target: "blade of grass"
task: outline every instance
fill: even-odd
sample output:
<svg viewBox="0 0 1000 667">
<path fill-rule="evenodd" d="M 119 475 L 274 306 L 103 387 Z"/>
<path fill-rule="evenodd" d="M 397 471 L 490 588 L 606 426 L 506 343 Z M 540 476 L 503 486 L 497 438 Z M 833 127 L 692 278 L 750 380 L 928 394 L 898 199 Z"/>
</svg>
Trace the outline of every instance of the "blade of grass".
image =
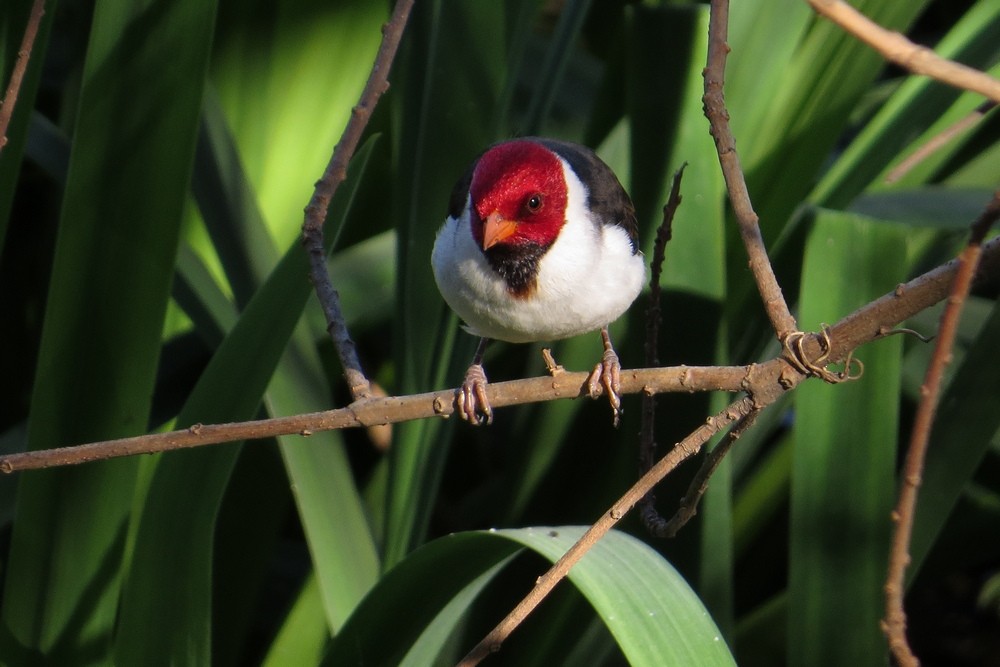
<svg viewBox="0 0 1000 667">
<path fill-rule="evenodd" d="M 339 433 L 318 433 L 307 446 L 297 438 L 278 438 L 311 554 L 332 635 L 374 581 L 378 570 L 378 558 Z M 204 219 L 211 230 L 215 247 L 226 246 L 219 254 L 227 276 L 238 296 L 255 292 L 259 274 L 273 263 L 274 248 L 255 203 L 255 194 L 244 173 L 221 111 L 209 102 L 202 131 L 201 167 L 197 172 L 211 188 L 203 188 L 198 199 Z M 319 411 L 330 407 L 325 378 L 317 374 L 322 367 L 306 329 L 294 336 L 269 385 L 266 400 L 271 414 L 290 414 Z M 338 199 L 338 233 L 352 205 L 376 141 L 370 140 L 361 148 L 352 164 L 350 178 L 343 186 L 344 195 Z M 371 289 L 357 289 L 356 296 L 362 300 Z M 301 255 L 296 242 L 288 253 Z M 301 294 L 306 282 L 299 280 L 297 292 Z M 336 244 L 338 234 L 333 234 L 327 245 Z M 351 287 L 338 285 L 342 291 Z"/>
<path fill-rule="evenodd" d="M 192 191 L 203 219 L 239 307 L 243 308 L 279 258 L 277 249 L 264 221 L 256 200 L 257 196 L 245 173 L 241 159 L 216 95 L 209 89 L 204 102 L 192 184 Z"/>
<path fill-rule="evenodd" d="M 443 222 L 451 189 L 473 158 L 494 138 L 486 134 L 494 124 L 494 106 L 503 87 L 504 13 L 501 3 L 462 4 L 437 3 L 416 4 L 403 47 L 408 55 L 400 61 L 396 76 L 402 83 L 401 107 L 394 110 L 401 125 L 396 148 L 400 189 L 394 201 L 397 230 L 397 297 L 393 339 L 398 393 L 411 393 L 458 382 L 459 374 L 447 374 L 452 360 L 452 341 L 460 334 L 470 360 L 473 337 L 456 333 L 456 319 L 445 310 L 432 276 L 429 260 L 435 231 Z M 390 460 L 383 567 L 390 567 L 423 540 L 447 449 L 449 427 L 437 420 L 424 420 L 396 426 Z M 467 100 L 460 114 L 453 114 L 453 100 Z M 489 25 L 495 28 L 484 32 L 471 30 L 467 27 Z"/>
<path fill-rule="evenodd" d="M 753 141 L 753 153 L 742 159 L 749 189 L 776 275 L 790 303 L 798 299 L 796 277 L 800 274 L 804 231 L 798 223 L 803 217 L 794 214 L 825 166 L 828 156 L 848 125 L 856 107 L 883 65 L 877 54 L 830 23 L 809 18 L 809 26 L 777 77 L 773 72 L 763 74 L 770 87 L 749 85 L 750 89 L 739 104 L 752 100 L 755 125 L 736 136 L 738 148 L 745 141 Z M 727 250 L 727 274 L 731 296 L 729 309 L 730 319 L 741 323 L 734 331 L 730 348 L 737 359 L 756 358 L 761 348 L 760 342 L 772 338 L 770 328 L 760 312 L 758 294 L 751 281 L 745 279 L 745 254 L 736 234 L 730 234 Z M 920 14 L 927 0 L 909 3 L 886 3 L 875 0 L 854 1 L 851 5 L 888 29 L 903 30 Z M 736 103 L 729 108 L 735 122 L 742 110 Z M 761 97 L 769 102 L 764 110 L 759 107 Z"/>
<path fill-rule="evenodd" d="M 669 563 L 648 545 L 624 533 L 612 530 L 570 571 L 569 578 L 587 598 L 608 627 L 631 665 L 735 665 L 722 636 L 695 593 Z M 565 526 L 551 529 L 533 528 L 498 531 L 500 535 L 513 539 L 531 548 L 554 562 L 574 544 L 587 527 Z"/>
<path fill-rule="evenodd" d="M 591 0 L 572 0 L 561 8 L 551 43 L 542 62 L 536 71 L 536 80 L 533 87 L 535 92 L 530 101 L 524 122 L 525 134 L 534 135 L 542 132 L 559 89 L 572 50 L 572 46 L 576 41 L 591 4 Z"/>
<path fill-rule="evenodd" d="M 897 441 L 901 356 L 900 337 L 893 337 L 863 349 L 864 373 L 860 380 L 833 387 L 814 380 L 797 389 L 791 497 L 788 632 L 789 665 L 882 664 L 886 648 L 878 623 L 882 612 L 881 584 L 884 578 L 890 526 L 888 519 L 892 504 Z M 837 212 L 819 210 L 807 245 L 803 275 L 801 324 L 813 329 L 888 291 L 907 276 L 905 227 L 884 224 Z"/>
<path fill-rule="evenodd" d="M 772 99 L 766 123 L 753 129 L 767 153 L 761 160 L 746 163 L 748 184 L 759 214 L 765 238 L 775 238 L 792 212 L 808 193 L 812 182 L 802 174 L 816 174 L 849 120 L 853 108 L 880 70 L 882 63 L 879 55 L 829 22 L 814 21 L 789 64 L 785 77 L 776 89 L 756 93 Z M 919 15 L 928 0 L 903 3 L 885 3 L 878 0 L 865 0 L 851 3 L 854 7 L 885 28 L 903 31 Z M 731 261 L 743 261 L 735 256 Z"/>
<path fill-rule="evenodd" d="M 325 619 L 323 604 L 316 577 L 310 574 L 304 583 L 292 607 L 289 611 L 276 637 L 272 642 L 262 663 L 263 667 L 284 667 L 288 665 L 313 665 L 321 662 L 326 645 L 330 638 L 328 625 Z"/>
<path fill-rule="evenodd" d="M 724 182 L 713 154 L 712 142 L 702 107 L 704 54 L 707 48 L 708 16 L 707 7 L 636 8 L 631 27 L 632 56 L 629 113 L 632 131 L 632 191 L 641 220 L 647 255 L 670 189 L 673 172 L 686 163 L 682 184 L 682 202 L 674 218 L 660 285 L 669 292 L 663 300 L 664 320 L 696 323 L 705 336 L 685 347 L 684 363 L 725 363 L 725 326 L 721 319 L 725 290 L 725 249 Z M 731 466 L 727 460 L 717 469 L 701 509 L 698 585 L 700 595 L 728 636 L 732 626 L 732 579 L 733 557 L 731 505 Z M 716 395 L 710 399 L 712 412 L 721 409 L 730 398 Z M 666 325 L 663 338 L 668 341 L 673 327 Z M 704 299 L 676 298 L 678 292 Z M 649 54 L 661 54 L 659 58 L 649 58 Z"/>
<path fill-rule="evenodd" d="M 1000 413 L 995 409 L 996 397 L 1000 395 L 1000 373 L 982 371 L 996 368 L 1000 361 L 996 344 L 1000 331 L 1000 307 L 994 306 L 991 315 L 954 374 L 942 397 L 933 429 L 923 478 L 910 551 L 914 563 L 907 575 L 911 581 L 916 574 L 920 565 L 944 527 L 962 492 L 966 488 L 1000 428 Z"/>
<path fill-rule="evenodd" d="M 388 4 L 363 0 L 343 0 L 333 3 L 322 0 L 256 0 L 223 5 L 220 34 L 213 53 L 212 76 L 246 170 L 253 185 L 263 217 L 280 246 L 297 232 L 303 220 L 298 213 L 311 196 L 315 179 L 321 174 L 365 83 L 381 38 L 380 28 L 388 16 Z"/>
<path fill-rule="evenodd" d="M 785 128 L 771 123 L 774 95 L 789 83 L 790 65 L 796 57 L 796 52 L 814 20 L 812 11 L 803 0 L 774 0 L 766 3 L 735 2 L 730 5 L 728 38 L 732 51 L 726 67 L 726 101 L 732 113 L 731 123 L 743 164 L 747 168 L 766 158 Z"/>
<path fill-rule="evenodd" d="M 460 622 L 466 613 L 455 600 L 467 601 L 470 596 L 462 595 L 469 585 L 477 586 L 523 545 L 552 561 L 561 556 L 586 528 L 580 525 L 456 534 L 421 547 L 385 575 L 334 642 L 323 664 L 396 664 L 432 625 L 437 636 Z M 583 558 L 568 576 L 590 602 L 618 642 L 630 665 L 734 665 L 730 652 L 701 603 L 681 577 L 659 554 L 639 540 L 613 530 Z M 382 629 L 388 627 L 395 629 L 389 641 Z"/>
<path fill-rule="evenodd" d="M 108 0 L 97 3 L 91 30 L 61 221 L 29 426 L 29 446 L 36 448 L 143 433 L 146 428 L 182 210 L 190 172 L 201 96 L 214 15 L 214 2 L 181 1 L 150 15 L 147 3 Z M 129 498 L 134 484 L 137 461 L 116 461 L 22 477 L 18 516 L 13 533 L 3 612 L 8 623 L 3 650 L 25 650 L 62 664 L 88 657 L 106 663 L 117 609 Z M 153 76 L 149 73 L 182 72 L 177 76 Z M 155 164 L 155 188 L 148 174 Z"/>
<path fill-rule="evenodd" d="M 380 567 L 377 551 L 354 479 L 342 434 L 335 432 L 316 433 L 306 441 L 299 437 L 280 437 L 279 444 L 313 562 L 314 575 L 318 582 L 330 634 L 334 635 L 377 579 Z M 293 414 L 328 409 L 326 381 L 318 372 L 323 368 L 303 326 L 293 340 L 298 343 L 286 352 L 268 388 L 267 401 L 272 414 Z"/>
<path fill-rule="evenodd" d="M 810 195 L 810 201 L 832 208 L 841 208 L 875 180 L 914 138 L 915 134 L 936 122 L 960 96 L 961 92 L 924 77 L 911 76 L 906 79 L 832 166 Z M 935 47 L 935 52 L 943 57 L 974 66 L 988 66 L 1000 39 L 1000 6 L 990 3 L 976 3 Z M 885 186 L 876 182 L 875 187 L 882 190 Z"/>
<path fill-rule="evenodd" d="M 146 489 L 138 495 L 140 505 L 132 564 L 123 594 L 115 657 L 120 664 L 145 664 L 151 661 L 171 660 L 185 664 L 207 664 L 211 654 L 211 578 L 214 525 L 221 497 L 239 450 L 237 443 L 218 447 L 185 451 L 149 460 Z M 256 411 L 310 292 L 306 276 L 307 259 L 295 243 L 263 286 L 258 290 L 203 372 L 177 420 L 179 425 L 249 419 Z M 357 180 L 340 188 L 331 207 L 336 216 L 326 237 L 331 244 L 344 218 Z M 353 160 L 348 179 L 358 179 L 367 151 L 364 147 Z M 167 568 L 174 573 L 169 579 L 162 575 Z M 185 581 L 184 586 L 176 586 L 175 580 Z"/>
</svg>

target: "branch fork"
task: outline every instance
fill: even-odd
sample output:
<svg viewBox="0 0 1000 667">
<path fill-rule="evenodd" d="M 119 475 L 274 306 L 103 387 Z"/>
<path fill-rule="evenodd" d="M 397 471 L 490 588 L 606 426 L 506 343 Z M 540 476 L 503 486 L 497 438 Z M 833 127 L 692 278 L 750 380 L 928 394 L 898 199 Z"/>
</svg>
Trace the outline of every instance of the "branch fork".
<svg viewBox="0 0 1000 667">
<path fill-rule="evenodd" d="M 810 334 L 800 331 L 791 332 L 781 340 L 785 360 L 794 368 L 805 376 L 817 377 L 830 384 L 838 384 L 842 382 L 860 379 L 864 371 L 864 364 L 853 356 L 853 350 L 849 350 L 843 364 L 843 371 L 833 372 L 828 369 L 830 354 L 833 348 L 830 327 L 823 324 L 819 333 Z M 820 348 L 819 355 L 814 358 L 810 358 L 805 349 L 804 343 L 808 338 L 817 342 Z M 851 372 L 856 363 L 858 370 Z"/>
</svg>

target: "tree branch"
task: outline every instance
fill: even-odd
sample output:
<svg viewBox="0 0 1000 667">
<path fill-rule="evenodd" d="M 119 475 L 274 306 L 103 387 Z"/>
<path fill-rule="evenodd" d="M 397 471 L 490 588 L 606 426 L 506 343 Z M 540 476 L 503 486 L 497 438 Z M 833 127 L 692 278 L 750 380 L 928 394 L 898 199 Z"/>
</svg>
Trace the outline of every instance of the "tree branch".
<svg viewBox="0 0 1000 667">
<path fill-rule="evenodd" d="M 913 43 L 902 34 L 882 28 L 842 0 L 806 0 L 816 13 L 830 20 L 847 32 L 876 50 L 887 60 L 897 64 L 915 74 L 928 76 L 954 87 L 978 93 L 1000 104 L 1000 81 L 979 70 L 942 58 L 929 49 Z"/>
<path fill-rule="evenodd" d="M 232 424 L 196 425 L 184 430 L 0 456 L 0 472 L 9 473 L 22 470 L 78 464 L 96 460 L 291 434 L 309 435 L 317 431 L 387 424 L 432 417 L 448 417 L 453 413 L 455 388 L 407 396 L 364 399 L 335 410 Z M 713 391 L 747 391 L 752 399 L 786 391 L 802 380 L 802 375 L 780 357 L 760 364 L 722 367 L 676 367 L 622 370 L 622 394 Z M 838 363 L 859 346 L 881 338 L 906 319 L 946 298 L 959 264 L 953 260 L 914 279 L 852 313 L 830 327 L 830 363 Z M 488 384 L 486 390 L 492 406 L 497 407 L 580 397 L 589 374 L 583 371 Z M 1000 273 L 1000 236 L 984 244 L 975 282 L 994 280 Z M 802 343 L 808 355 L 818 355 L 820 348 L 817 335 L 811 335 Z"/>
<path fill-rule="evenodd" d="M 13 114 L 15 103 L 19 93 L 42 18 L 45 12 L 44 7 L 44 0 L 35 0 L 33 4 L 14 66 L 12 70 L 11 78 L 3 99 L 0 103 L 0 152 L 7 143 L 7 130 Z"/>
<path fill-rule="evenodd" d="M 886 174 L 883 182 L 890 184 L 898 181 L 932 154 L 975 126 L 993 109 L 997 106 L 997 102 L 985 101 L 964 117 L 960 119 L 931 138 Z"/>
<path fill-rule="evenodd" d="M 989 204 L 972 226 L 969 240 L 958 259 L 931 360 L 926 371 L 910 441 L 904 465 L 898 502 L 893 515 L 896 525 L 891 548 L 885 593 L 886 597 L 886 616 L 882 624 L 890 647 L 900 666 L 909 667 L 920 664 L 909 645 L 906 635 L 906 615 L 903 604 L 904 583 L 905 573 L 910 560 L 909 549 L 918 492 L 924 468 L 924 464 L 945 370 L 952 357 L 952 351 L 961 313 L 972 283 L 982 252 L 982 243 L 989 228 L 1000 219 L 1000 189 Z"/>
<path fill-rule="evenodd" d="M 741 236 L 749 257 L 749 265 L 769 319 L 779 341 L 784 342 L 789 335 L 797 331 L 797 324 L 788 307 L 769 261 L 758 223 L 759 219 L 752 206 L 730 125 L 723 92 L 726 60 L 730 49 L 727 43 L 729 2 L 725 0 L 712 0 L 711 7 L 707 64 L 704 73 L 704 112 L 710 123 L 710 132 L 715 142 L 720 163 Z"/>
<path fill-rule="evenodd" d="M 682 527 L 696 515 L 699 502 L 707 491 L 709 480 L 737 440 L 752 427 L 760 413 L 759 409 L 750 412 L 734 425 L 723 438 L 708 454 L 701 467 L 692 480 L 685 494 L 681 499 L 677 510 L 671 519 L 655 525 L 653 534 L 658 537 L 673 538 Z"/>
<path fill-rule="evenodd" d="M 323 248 L 323 226 L 332 197 L 346 177 L 348 163 L 355 152 L 376 104 L 388 87 L 388 75 L 399 45 L 414 0 L 398 0 L 389 21 L 383 27 L 383 38 L 370 74 L 360 98 L 321 178 L 316 184 L 313 196 L 305 209 L 305 217 L 302 230 L 303 242 L 309 257 L 310 277 L 325 315 L 331 337 L 338 354 L 349 389 L 355 400 L 372 397 L 370 384 L 362 369 L 355 344 L 349 334 L 340 306 L 339 296 L 333 285 L 326 268 L 326 254 Z"/>
</svg>

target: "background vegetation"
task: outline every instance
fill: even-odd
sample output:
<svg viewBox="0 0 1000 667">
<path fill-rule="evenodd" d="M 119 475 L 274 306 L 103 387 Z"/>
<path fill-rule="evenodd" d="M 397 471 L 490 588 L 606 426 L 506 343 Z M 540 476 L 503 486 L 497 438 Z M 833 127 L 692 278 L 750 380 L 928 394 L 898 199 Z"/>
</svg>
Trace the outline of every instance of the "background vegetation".
<svg viewBox="0 0 1000 667">
<path fill-rule="evenodd" d="M 53 447 L 164 429 L 326 409 L 348 401 L 297 242 L 302 211 L 366 79 L 389 9 L 387 2 L 303 0 L 65 0 L 50 3 L 0 160 L 0 378 L 0 446 L 5 452 Z M 626 397 L 624 424 L 614 431 L 604 402 L 561 401 L 499 411 L 493 427 L 474 429 L 450 419 L 410 422 L 385 430 L 335 432 L 94 463 L 0 478 L 0 662 L 8 664 L 451 664 L 499 620 L 546 566 L 634 480 L 639 398 Z M 636 200 L 647 255 L 674 169 L 688 163 L 663 279 L 663 364 L 748 363 L 777 353 L 727 209 L 721 173 L 700 103 L 709 14 L 703 3 L 418 1 L 386 94 L 330 212 L 331 270 L 367 370 L 389 394 L 413 393 L 457 385 L 474 349 L 434 287 L 428 258 L 453 182 L 484 145 L 508 136 L 541 133 L 590 144 L 613 166 Z M 862 349 L 863 380 L 836 388 L 810 381 L 764 415 L 717 473 L 697 519 L 672 541 L 654 540 L 632 517 L 595 550 L 491 662 L 538 664 L 884 664 L 887 650 L 878 625 L 897 466 L 929 350 L 914 339 L 894 336 Z M 914 150 L 983 100 L 897 71 L 796 0 L 741 0 L 732 5 L 726 97 L 749 185 L 779 279 L 804 328 L 818 329 L 952 255 L 1000 175 L 1000 116 L 995 112 L 892 184 L 884 175 Z M 935 432 L 917 519 L 908 597 L 915 648 L 928 664 L 997 664 L 1000 615 L 999 313 L 994 286 L 971 299 Z M 857 9 L 963 63 L 1000 74 L 1000 5 L 989 0 L 858 1 Z M 694 428 L 726 397 L 671 394 L 660 399 L 656 439 L 668 445 Z M 539 346 L 493 346 L 486 364 L 493 381 L 543 373 Z M 27 19 L 29 0 L 0 4 L 0 62 L 6 83 Z M 612 331 L 625 366 L 642 366 L 643 301 Z M 557 344 L 554 356 L 569 369 L 588 369 L 601 352 L 596 334 Z M 681 470 L 658 491 L 660 509 L 669 515 L 692 473 Z M 909 325 L 933 335 L 937 313 L 927 311 Z"/>
</svg>

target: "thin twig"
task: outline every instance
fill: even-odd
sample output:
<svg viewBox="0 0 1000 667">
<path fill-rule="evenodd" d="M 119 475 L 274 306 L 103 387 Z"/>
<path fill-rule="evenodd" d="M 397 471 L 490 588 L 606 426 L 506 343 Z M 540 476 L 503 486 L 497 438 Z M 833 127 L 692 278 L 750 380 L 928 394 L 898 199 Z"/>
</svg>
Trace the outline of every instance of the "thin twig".
<svg viewBox="0 0 1000 667">
<path fill-rule="evenodd" d="M 388 76 L 413 4 L 413 0 L 398 0 L 389 21 L 383 26 L 383 38 L 370 74 L 360 98 L 321 178 L 317 183 L 313 195 L 305 209 L 305 217 L 302 230 L 303 240 L 310 262 L 310 277 L 325 314 L 329 332 L 337 350 L 348 386 L 355 401 L 371 397 L 370 384 L 363 371 L 356 347 L 348 331 L 340 306 L 339 296 L 333 285 L 326 268 L 326 254 L 323 248 L 323 226 L 332 197 L 346 177 L 347 167 L 358 145 L 376 104 L 388 87 Z"/>
<path fill-rule="evenodd" d="M 739 421 L 728 431 L 723 439 L 708 454 L 700 469 L 690 483 L 687 491 L 681 500 L 678 509 L 670 520 L 654 527 L 653 534 L 658 537 L 673 538 L 686 523 L 697 514 L 697 508 L 700 501 L 708 489 L 709 480 L 737 440 L 755 423 L 757 417 L 760 413 L 759 409 L 751 412 Z"/>
<path fill-rule="evenodd" d="M 585 533 L 547 572 L 537 579 L 535 586 L 510 613 L 463 658 L 458 667 L 471 667 L 498 650 L 502 644 L 520 624 L 567 574 L 586 552 L 609 531 L 658 483 L 682 462 L 699 451 L 702 446 L 715 434 L 755 409 L 753 399 L 743 398 L 709 419 L 700 427 L 675 446 L 628 490 L 622 497 L 591 526 Z"/>
<path fill-rule="evenodd" d="M 905 574 L 910 559 L 909 552 L 915 508 L 931 431 L 938 403 L 944 372 L 952 357 L 952 350 L 962 310 L 973 281 L 982 251 L 982 243 L 989 228 L 1000 219 L 1000 189 L 972 226 L 968 243 L 961 253 L 941 322 L 933 353 L 921 389 L 921 400 L 918 407 L 903 469 L 898 503 L 893 515 L 896 525 L 891 547 L 886 585 L 886 616 L 882 625 L 890 647 L 899 664 L 908 667 L 920 664 L 908 643 L 906 636 L 906 615 L 903 605 L 904 582 Z"/>
<path fill-rule="evenodd" d="M 971 112 L 934 136 L 903 160 L 885 176 L 884 182 L 890 184 L 898 181 L 928 157 L 980 122 L 986 114 L 997 106 L 997 102 L 987 101 L 981 104 Z"/>
<path fill-rule="evenodd" d="M 660 279 L 665 256 L 666 245 L 672 237 L 672 225 L 676 211 L 682 200 L 679 190 L 686 163 L 674 174 L 670 193 L 667 202 L 664 206 L 662 221 L 657 230 L 652 252 L 649 303 L 646 313 L 645 359 L 647 366 L 654 367 L 659 366 L 658 346 L 659 342 L 659 328 L 662 320 L 660 303 L 661 297 Z M 642 417 L 639 441 L 639 475 L 643 475 L 651 469 L 654 464 L 656 455 L 655 426 L 656 396 L 645 392 L 642 398 Z M 655 506 L 655 496 L 651 492 L 641 499 L 639 513 L 647 527 L 648 521 L 657 518 Z"/>
<path fill-rule="evenodd" d="M 35 0 L 33 4 L 13 69 L 8 87 L 3 98 L 0 102 L 0 152 L 7 143 L 7 132 L 13 113 L 17 97 L 19 93 L 42 18 L 45 12 L 44 7 L 44 0 Z"/>
<path fill-rule="evenodd" d="M 942 58 L 929 49 L 915 44 L 900 33 L 882 28 L 842 0 L 807 0 L 814 11 L 830 20 L 847 32 L 876 50 L 887 60 L 897 64 L 915 74 L 928 76 L 954 87 L 978 93 L 1000 104 L 1000 81 L 979 70 Z"/>
<path fill-rule="evenodd" d="M 710 132 L 714 140 L 734 213 L 737 219 L 740 234 L 749 256 L 749 265 L 769 319 L 779 341 L 784 341 L 790 333 L 797 332 L 797 324 L 788 307 L 769 261 L 758 223 L 759 219 L 752 206 L 729 121 L 729 114 L 725 105 L 723 89 L 727 56 L 730 49 L 727 43 L 729 0 L 712 0 L 711 7 L 707 64 L 704 73 L 704 113 L 710 123 Z"/>
</svg>

